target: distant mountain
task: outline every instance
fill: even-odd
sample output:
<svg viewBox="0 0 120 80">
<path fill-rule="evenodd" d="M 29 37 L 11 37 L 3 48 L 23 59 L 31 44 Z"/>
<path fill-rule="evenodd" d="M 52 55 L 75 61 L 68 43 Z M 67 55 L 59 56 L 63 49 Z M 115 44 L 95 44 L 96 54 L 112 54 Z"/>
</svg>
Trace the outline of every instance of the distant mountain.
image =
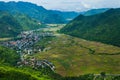
<svg viewBox="0 0 120 80">
<path fill-rule="evenodd" d="M 15 14 L 16 12 L 25 14 L 32 18 L 39 20 L 40 22 L 47 23 L 64 23 L 65 21 L 65 19 L 61 16 L 60 15 L 48 10 L 47 10 L 41 6 L 38 6 L 35 4 L 30 3 L 26 2 L 0 2 L 0 10 L 3 10 L 11 12 L 9 13 Z"/>
<path fill-rule="evenodd" d="M 8 13 L 3 11 L 0 11 L 0 37 L 12 37 L 17 35 L 21 32 L 19 31 L 22 31 L 22 27 L 14 17 Z"/>
<path fill-rule="evenodd" d="M 16 12 L 25 14 L 26 15 L 27 15 L 32 18 L 39 20 L 40 22 L 47 23 L 64 23 L 64 19 L 60 16 L 57 14 L 51 12 L 47 10 L 41 6 L 38 6 L 35 4 L 30 3 L 26 2 L 0 2 L 0 10 L 3 10 L 8 11 L 13 14 L 17 13 Z"/>
<path fill-rule="evenodd" d="M 109 8 L 102 8 L 98 9 L 93 9 L 83 12 L 80 13 L 85 16 L 89 16 L 97 14 L 107 12 L 105 11 L 109 10 Z"/>
<path fill-rule="evenodd" d="M 66 22 L 68 22 L 75 18 L 75 17 L 79 16 L 80 12 L 76 12 L 72 11 L 68 12 L 70 11 L 66 12 L 68 11 L 61 12 L 63 11 L 51 10 L 49 11 L 53 11 L 51 12 L 58 14 L 64 18 Z"/>
<path fill-rule="evenodd" d="M 99 41 L 105 43 L 114 45 L 119 46 L 120 46 L 120 36 L 119 38 L 120 30 L 120 8 L 116 9 L 111 9 L 107 11 L 104 13 L 99 14 L 90 16 L 86 16 L 80 15 L 68 24 L 62 29 L 61 28 L 61 32 L 63 32 L 63 33 L 78 37 L 83 38 L 88 40 Z"/>
</svg>

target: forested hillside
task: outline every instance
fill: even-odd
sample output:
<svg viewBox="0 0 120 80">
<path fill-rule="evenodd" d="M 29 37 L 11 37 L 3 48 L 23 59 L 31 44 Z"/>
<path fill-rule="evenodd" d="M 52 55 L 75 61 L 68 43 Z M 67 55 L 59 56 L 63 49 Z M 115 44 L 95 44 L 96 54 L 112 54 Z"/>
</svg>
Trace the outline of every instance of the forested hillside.
<svg viewBox="0 0 120 80">
<path fill-rule="evenodd" d="M 45 25 L 36 20 L 31 18 L 24 14 L 18 13 L 17 13 L 13 15 L 12 15 L 8 12 L 4 11 L 0 11 L 0 34 L 1 32 L 0 36 L 1 38 L 6 37 L 14 37 L 18 35 L 21 31 L 30 30 L 38 29 L 42 27 L 45 27 Z"/>
<path fill-rule="evenodd" d="M 42 27 L 45 27 L 45 25 L 34 19 L 24 14 L 18 13 L 17 13 L 12 16 L 19 22 L 23 29 L 24 30 L 31 30 L 38 29 Z"/>
<path fill-rule="evenodd" d="M 104 13 L 99 14 L 91 16 L 85 16 L 81 15 L 76 18 L 68 24 L 62 29 L 61 28 L 61 32 L 63 32 L 63 33 L 78 37 L 83 38 L 89 40 L 97 41 L 105 43 L 114 45 L 119 46 L 120 46 L 120 36 L 119 38 L 120 30 L 120 10 L 119 8 L 117 9 L 111 9 Z"/>
<path fill-rule="evenodd" d="M 3 11 L 0 11 L 0 37 L 13 37 L 19 34 L 20 32 L 21 30 L 22 32 L 22 27 L 14 17 L 8 13 Z"/>
<path fill-rule="evenodd" d="M 16 51 L 12 50 L 11 49 L 0 46 L 0 65 L 2 63 L 3 64 L 12 65 L 16 65 L 17 61 L 20 59 L 19 54 L 16 53 Z"/>
</svg>

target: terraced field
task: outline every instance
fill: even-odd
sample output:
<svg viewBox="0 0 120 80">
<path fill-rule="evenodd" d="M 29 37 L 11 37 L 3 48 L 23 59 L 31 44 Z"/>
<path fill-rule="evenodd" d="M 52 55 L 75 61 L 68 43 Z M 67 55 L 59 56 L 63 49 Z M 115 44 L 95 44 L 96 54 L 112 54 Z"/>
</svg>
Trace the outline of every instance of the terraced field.
<svg viewBox="0 0 120 80">
<path fill-rule="evenodd" d="M 47 38 L 37 44 L 37 45 L 41 46 L 45 46 L 47 48 L 49 47 L 50 49 L 44 52 L 38 53 L 34 55 L 37 59 L 47 59 L 55 64 L 56 68 L 56 72 L 64 76 L 77 76 L 90 73 L 99 74 L 101 72 L 105 72 L 111 74 L 120 74 L 120 47 L 118 47 L 110 45 L 104 44 L 97 42 L 86 41 L 86 40 L 69 36 L 68 35 L 60 34 L 61 35 L 51 38 Z"/>
</svg>

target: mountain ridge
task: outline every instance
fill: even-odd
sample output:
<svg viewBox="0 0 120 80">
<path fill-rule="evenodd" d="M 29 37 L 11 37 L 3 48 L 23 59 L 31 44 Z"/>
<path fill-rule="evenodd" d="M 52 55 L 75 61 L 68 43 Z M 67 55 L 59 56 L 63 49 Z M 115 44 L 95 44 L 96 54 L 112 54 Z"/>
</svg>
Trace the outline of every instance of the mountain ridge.
<svg viewBox="0 0 120 80">
<path fill-rule="evenodd" d="M 61 32 L 74 36 L 82 38 L 89 40 L 98 41 L 105 43 L 114 45 L 119 46 L 120 40 L 119 42 L 120 38 L 119 39 L 120 26 L 119 28 L 120 24 L 119 22 L 120 20 L 120 8 L 116 8 L 118 9 L 111 9 L 103 13 L 90 16 L 86 16 L 80 15 L 68 24 L 62 29 L 61 28 Z"/>
<path fill-rule="evenodd" d="M 32 3 L 19 1 L 20 2 L 13 2 L 15 1 L 9 2 L 5 2 L 1 1 L 0 3 L 1 7 L 0 5 L 0 10 L 3 10 L 8 11 L 13 14 L 17 12 L 21 13 L 21 12 L 29 16 L 30 17 L 40 21 L 40 22 L 45 23 L 66 23 L 66 19 L 64 19 L 63 15 L 60 15 L 54 11 L 48 10 L 42 7 L 43 6 L 39 6 L 37 5 Z M 77 15 L 78 14 L 74 14 L 72 18 L 75 18 Z M 60 10 L 59 12 L 61 13 Z"/>
</svg>

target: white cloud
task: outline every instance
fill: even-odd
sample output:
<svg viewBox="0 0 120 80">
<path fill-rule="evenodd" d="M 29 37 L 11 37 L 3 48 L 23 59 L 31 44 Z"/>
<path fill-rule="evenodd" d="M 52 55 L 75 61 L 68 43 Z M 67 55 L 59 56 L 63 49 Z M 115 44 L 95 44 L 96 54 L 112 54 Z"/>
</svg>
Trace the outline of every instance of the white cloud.
<svg viewBox="0 0 120 80">
<path fill-rule="evenodd" d="M 88 9 L 92 7 L 90 5 L 83 2 L 81 2 L 85 8 L 89 8 Z"/>
</svg>

